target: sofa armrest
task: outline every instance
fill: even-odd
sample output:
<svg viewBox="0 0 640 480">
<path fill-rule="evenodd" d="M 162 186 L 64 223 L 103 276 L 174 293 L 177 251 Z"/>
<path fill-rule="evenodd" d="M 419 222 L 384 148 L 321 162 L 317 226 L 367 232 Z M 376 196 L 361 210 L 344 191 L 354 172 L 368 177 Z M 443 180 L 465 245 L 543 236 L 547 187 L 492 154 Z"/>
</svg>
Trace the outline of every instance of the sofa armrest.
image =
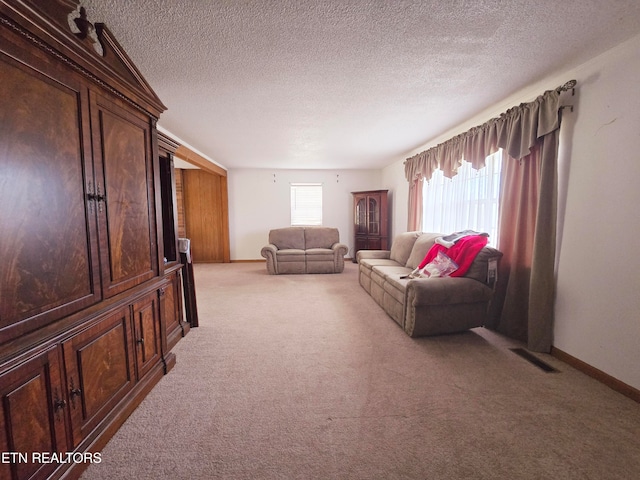
<svg viewBox="0 0 640 480">
<path fill-rule="evenodd" d="M 362 259 L 368 258 L 375 259 L 390 259 L 390 250 L 359 250 L 356 254 L 356 258 L 358 262 Z"/>
<path fill-rule="evenodd" d="M 406 291 L 406 295 L 407 301 L 411 302 L 412 306 L 433 305 L 450 305 L 454 304 L 486 302 L 490 301 L 493 293 L 493 290 L 484 284 L 476 280 L 462 277 L 439 277 L 437 278 L 422 278 L 410 280 L 407 284 Z"/>
</svg>

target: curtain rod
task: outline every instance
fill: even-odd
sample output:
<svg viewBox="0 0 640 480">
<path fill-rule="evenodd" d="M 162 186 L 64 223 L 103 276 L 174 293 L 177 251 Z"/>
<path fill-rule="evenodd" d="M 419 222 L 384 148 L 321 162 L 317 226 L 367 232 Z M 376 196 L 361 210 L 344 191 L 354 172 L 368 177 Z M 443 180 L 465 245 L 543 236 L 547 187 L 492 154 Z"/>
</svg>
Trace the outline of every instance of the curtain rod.
<svg viewBox="0 0 640 480">
<path fill-rule="evenodd" d="M 574 79 L 567 82 L 563 85 L 555 89 L 559 93 L 565 91 L 572 90 L 574 89 L 577 83 L 578 82 Z"/>
</svg>

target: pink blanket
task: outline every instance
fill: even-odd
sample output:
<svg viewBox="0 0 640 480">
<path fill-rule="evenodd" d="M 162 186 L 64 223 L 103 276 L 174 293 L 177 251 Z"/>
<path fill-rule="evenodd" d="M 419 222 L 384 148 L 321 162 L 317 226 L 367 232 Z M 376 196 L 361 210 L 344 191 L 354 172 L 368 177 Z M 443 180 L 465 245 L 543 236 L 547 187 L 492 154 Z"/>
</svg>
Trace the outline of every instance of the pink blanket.
<svg viewBox="0 0 640 480">
<path fill-rule="evenodd" d="M 463 276 L 468 270 L 477 255 L 480 251 L 488 242 L 487 236 L 477 235 L 473 235 L 460 238 L 452 247 L 446 247 L 437 243 L 432 246 L 421 263 L 418 268 L 422 269 L 436 257 L 440 250 L 453 260 L 458 265 L 458 269 L 452 272 L 450 276 L 455 277 Z"/>
</svg>

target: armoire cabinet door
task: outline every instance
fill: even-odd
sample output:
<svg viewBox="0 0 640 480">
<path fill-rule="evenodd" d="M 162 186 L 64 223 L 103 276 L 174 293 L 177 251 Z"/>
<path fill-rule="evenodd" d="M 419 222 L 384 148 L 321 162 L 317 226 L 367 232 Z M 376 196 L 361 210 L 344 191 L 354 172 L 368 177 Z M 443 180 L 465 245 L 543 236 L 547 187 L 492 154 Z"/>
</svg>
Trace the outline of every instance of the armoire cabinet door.
<svg viewBox="0 0 640 480">
<path fill-rule="evenodd" d="M 110 297 L 156 276 L 158 271 L 156 235 L 155 196 L 153 177 L 153 158 L 149 117 L 118 105 L 113 100 L 91 91 L 91 109 L 94 152 L 96 159 L 96 194 L 98 198 L 98 222 L 100 237 L 100 253 L 102 261 L 102 284 L 105 297 Z"/>
<path fill-rule="evenodd" d="M 11 52 L 11 43 L 0 45 L 1 106 L 0 111 L 0 207 L 0 277 L 0 344 L 99 301 L 101 297 L 93 202 L 87 201 L 87 185 L 93 184 L 90 146 L 88 96 L 80 81 L 70 73 L 66 77 L 64 71 L 46 71 L 52 67 L 32 62 L 38 67 L 28 67 L 13 60 L 2 51 Z"/>
<path fill-rule="evenodd" d="M 160 361 L 161 351 L 161 337 L 160 330 L 158 294 L 155 291 L 133 304 L 133 317 L 137 375 L 140 380 L 150 369 Z"/>
<path fill-rule="evenodd" d="M 161 288 L 160 305 L 163 319 L 165 324 L 166 346 L 166 351 L 170 351 L 185 333 L 183 324 L 182 309 L 182 284 L 179 272 L 175 272 L 166 277 L 170 282 Z"/>
<path fill-rule="evenodd" d="M 130 307 L 125 307 L 113 313 L 92 326 L 80 332 L 62 343 L 67 379 L 67 387 L 69 398 L 69 407 L 74 447 L 99 423 L 134 386 L 135 379 L 130 316 Z"/>
<path fill-rule="evenodd" d="M 49 463 L 32 463 L 32 453 L 66 452 L 66 411 L 68 406 L 65 400 L 65 394 L 62 387 L 60 364 L 57 347 L 52 347 L 16 367 L 0 375 L 0 452 L 17 452 L 27 456 L 10 463 L 0 462 L 0 479 L 17 479 L 46 478 L 57 465 Z"/>
</svg>

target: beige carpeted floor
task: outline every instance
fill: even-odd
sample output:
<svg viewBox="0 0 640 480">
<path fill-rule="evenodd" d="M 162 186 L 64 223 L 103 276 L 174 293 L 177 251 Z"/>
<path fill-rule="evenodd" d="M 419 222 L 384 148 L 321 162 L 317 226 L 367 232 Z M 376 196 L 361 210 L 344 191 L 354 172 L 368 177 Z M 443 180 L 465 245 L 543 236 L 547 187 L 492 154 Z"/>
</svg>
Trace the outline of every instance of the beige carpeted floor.
<svg viewBox="0 0 640 480">
<path fill-rule="evenodd" d="M 356 265 L 348 262 L 344 274 L 267 276 L 263 263 L 195 265 L 200 325 L 176 346 L 177 364 L 140 405 L 102 452 L 102 463 L 88 468 L 82 480 L 109 479 L 159 480 L 164 479 L 560 479 L 640 479 L 640 405 L 549 356 L 536 354 L 559 371 L 547 373 L 508 350 L 519 345 L 482 328 L 451 336 L 411 339 L 358 286 Z"/>
</svg>

